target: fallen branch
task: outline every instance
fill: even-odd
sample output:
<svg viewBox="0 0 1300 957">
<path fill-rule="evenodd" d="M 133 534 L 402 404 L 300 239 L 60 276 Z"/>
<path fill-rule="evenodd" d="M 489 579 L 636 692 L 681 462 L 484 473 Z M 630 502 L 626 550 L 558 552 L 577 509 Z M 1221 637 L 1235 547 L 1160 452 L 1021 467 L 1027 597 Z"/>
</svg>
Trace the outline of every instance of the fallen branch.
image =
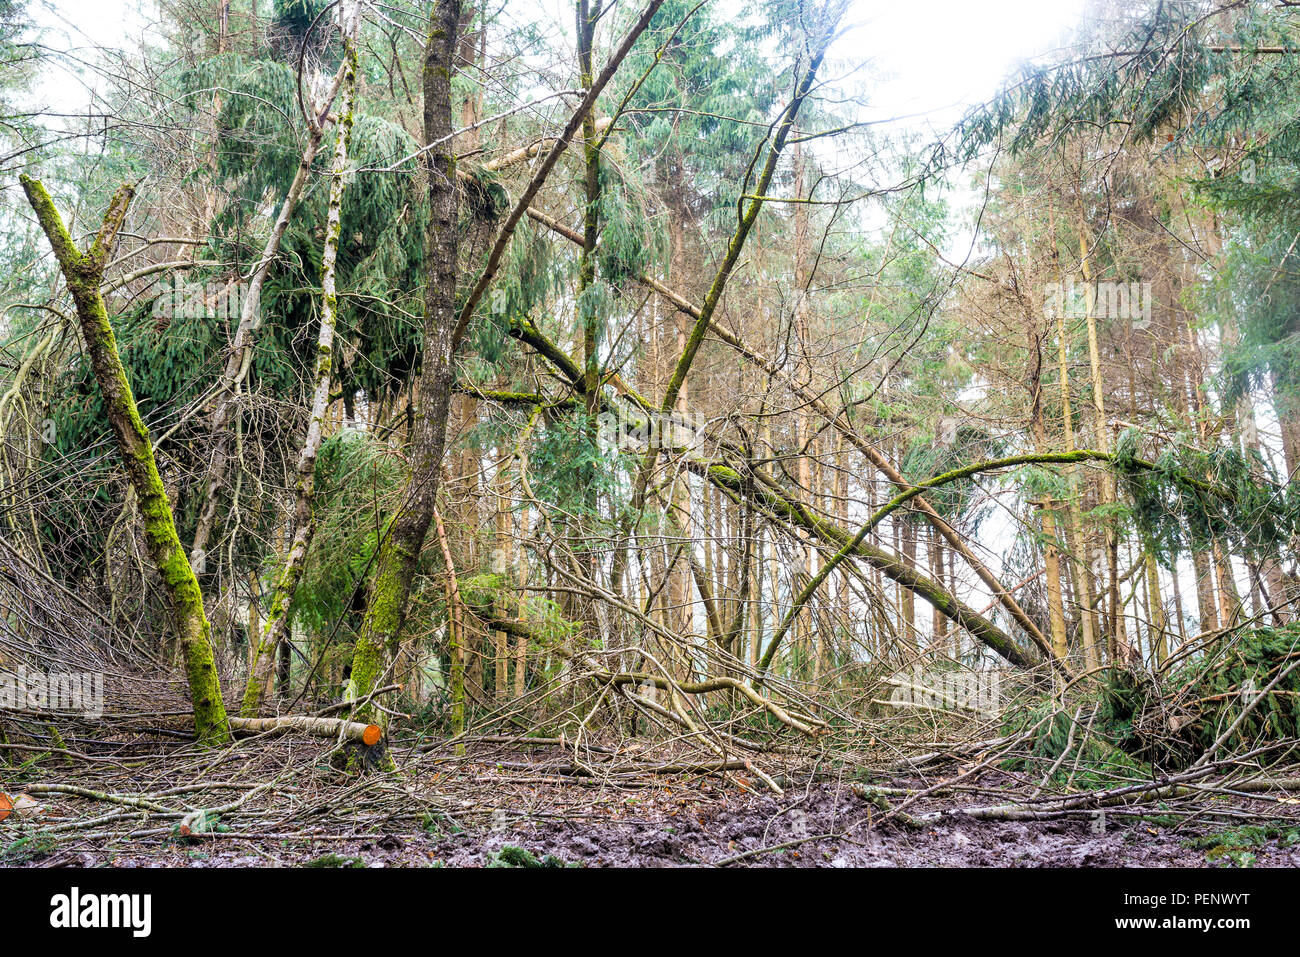
<svg viewBox="0 0 1300 957">
<path fill-rule="evenodd" d="M 334 718 L 303 716 L 283 716 L 259 718 L 233 717 L 229 719 L 232 730 L 248 734 L 276 733 L 294 731 L 320 737 L 359 742 L 369 747 L 379 744 L 383 737 L 382 729 L 377 725 Z"/>
</svg>

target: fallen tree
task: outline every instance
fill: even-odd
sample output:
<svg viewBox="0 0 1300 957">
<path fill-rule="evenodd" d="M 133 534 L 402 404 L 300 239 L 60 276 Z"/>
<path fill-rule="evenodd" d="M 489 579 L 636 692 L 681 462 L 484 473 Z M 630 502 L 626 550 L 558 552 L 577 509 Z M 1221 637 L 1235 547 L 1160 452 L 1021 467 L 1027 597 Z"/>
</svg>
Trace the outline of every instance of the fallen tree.
<svg viewBox="0 0 1300 957">
<path fill-rule="evenodd" d="M 868 442 L 853 428 L 845 409 L 837 412 L 831 408 L 819 394 L 803 385 L 769 358 L 720 325 L 710 314 L 707 318 L 700 308 L 657 279 L 644 273 L 636 273 L 633 278 L 661 296 L 680 312 L 698 321 L 706 320 L 708 331 L 767 374 L 783 382 L 794 395 L 816 412 L 895 486 L 906 491 L 913 487 L 885 455 Z M 1055 658 L 1047 638 L 1014 597 L 1013 590 L 1008 590 L 966 544 L 962 538 L 925 498 L 918 493 L 911 502 L 976 574 L 1008 612 L 1045 654 Z M 585 243 L 582 235 L 530 206 L 529 216 L 552 231 L 579 245 Z M 641 398 L 637 403 L 648 409 L 649 405 Z"/>
<path fill-rule="evenodd" d="M 253 718 L 233 716 L 229 718 L 230 727 L 236 731 L 248 734 L 257 734 L 295 732 L 332 739 L 357 742 L 372 748 L 383 740 L 383 730 L 377 725 L 337 718 L 289 715 L 291 716 Z"/>
<path fill-rule="evenodd" d="M 838 549 L 852 542 L 853 533 L 821 518 L 767 474 L 755 469 L 747 470 L 753 481 L 748 481 L 736 467 L 687 456 L 684 465 L 723 491 L 734 500 L 746 500 L 756 507 L 772 522 L 787 529 L 800 529 L 832 548 Z M 850 549 L 850 554 L 877 568 L 887 577 L 929 602 L 1010 663 L 1026 668 L 1036 665 L 1036 659 L 986 617 L 963 603 L 949 591 L 886 551 L 863 540 Z M 531 322 L 525 319 L 512 323 L 511 334 L 548 360 L 563 377 L 567 386 L 585 395 L 585 381 L 578 364 Z M 645 399 L 632 393 L 627 398 L 642 409 L 646 408 Z M 547 404 L 544 397 L 537 395 L 529 398 L 537 405 Z M 601 410 L 610 408 L 609 400 L 601 397 Z"/>
</svg>

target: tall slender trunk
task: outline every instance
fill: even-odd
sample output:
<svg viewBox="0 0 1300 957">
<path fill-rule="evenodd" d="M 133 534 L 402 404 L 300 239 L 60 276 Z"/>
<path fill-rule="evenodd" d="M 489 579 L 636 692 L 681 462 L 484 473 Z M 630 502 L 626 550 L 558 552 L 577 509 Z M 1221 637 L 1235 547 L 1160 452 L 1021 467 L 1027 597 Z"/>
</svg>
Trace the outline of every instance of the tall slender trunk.
<svg viewBox="0 0 1300 957">
<path fill-rule="evenodd" d="M 810 349 L 809 290 L 811 279 L 809 272 L 810 250 L 810 228 L 806 190 L 807 171 L 801 142 L 795 141 L 791 150 L 794 179 L 793 189 L 795 202 L 793 206 L 794 236 L 794 336 L 799 356 L 795 373 L 796 378 L 806 383 L 811 383 L 812 370 L 807 358 Z M 810 504 L 815 504 L 816 496 L 812 479 L 814 434 L 807 405 L 800 403 L 795 413 L 794 447 L 798 449 L 797 476 L 800 492 Z M 819 656 L 811 608 L 806 605 L 800 614 L 798 636 L 806 657 L 812 658 L 814 677 L 817 673 Z M 804 550 L 802 571 L 810 578 L 816 573 L 817 551 L 810 539 Z"/>
<path fill-rule="evenodd" d="M 765 574 L 764 552 L 766 547 L 764 533 L 752 509 L 745 503 L 745 507 L 750 515 L 750 524 L 753 541 L 752 554 L 748 557 L 751 564 L 749 573 L 752 583 L 752 604 L 748 611 L 748 653 L 746 659 L 751 669 L 757 664 L 760 652 L 760 645 L 763 639 L 762 615 Z"/>
<path fill-rule="evenodd" d="M 1059 555 L 1056 543 L 1056 515 L 1051 496 L 1046 494 L 1041 497 L 1038 506 L 1044 540 L 1044 555 L 1052 650 L 1057 657 L 1064 660 L 1068 654 Z M 1028 344 L 1030 369 L 1029 382 L 1031 413 L 1035 441 L 1038 452 L 1049 451 L 1042 401 L 1042 338 L 1031 325 Z"/>
<path fill-rule="evenodd" d="M 289 610 L 317 526 L 313 510 L 315 466 L 323 439 L 324 421 L 329 404 L 333 363 L 333 345 L 338 311 L 336 265 L 341 228 L 342 203 L 348 175 L 349 149 L 353 125 L 356 53 L 349 29 L 345 24 L 344 43 L 345 70 L 335 150 L 331 168 L 331 180 L 321 272 L 321 317 L 316 354 L 315 384 L 306 436 L 298 458 L 296 494 L 290 544 L 274 589 L 255 659 L 249 674 L 240 715 L 253 718 L 260 709 L 268 687 L 277 648 L 290 640 Z"/>
<path fill-rule="evenodd" d="M 939 536 L 935 528 L 929 527 L 926 544 L 931 573 L 935 581 L 942 585 L 946 577 L 946 565 L 939 543 Z M 932 647 L 937 652 L 941 651 L 946 634 L 946 618 L 938 608 L 934 607 L 932 611 Z"/>
<path fill-rule="evenodd" d="M 1216 594 L 1209 560 L 1205 551 L 1198 549 L 1192 552 L 1193 566 L 1197 589 L 1199 627 L 1201 631 L 1213 631 L 1219 628 Z"/>
<path fill-rule="evenodd" d="M 583 245 L 579 255 L 576 295 L 577 330 L 585 384 L 584 433 L 588 445 L 594 449 L 596 442 L 596 418 L 600 393 L 599 348 L 601 317 L 598 313 L 597 297 L 591 293 L 596 281 L 601 199 L 601 162 L 600 135 L 597 131 L 594 106 L 582 120 L 583 154 Z M 583 508 L 574 525 L 574 532 L 579 542 L 573 551 L 577 574 L 594 580 L 598 571 L 598 552 L 590 546 L 589 524 L 594 520 L 598 506 L 596 475 L 590 457 L 584 457 L 578 480 L 582 490 Z M 595 80 L 593 53 L 596 26 L 602 12 L 602 1 L 578 0 L 575 6 L 578 69 L 581 89 L 589 92 Z M 594 608 L 585 596 L 570 592 L 565 595 L 570 619 L 578 623 L 582 635 L 595 633 Z"/>
<path fill-rule="evenodd" d="M 443 522 L 435 505 L 432 515 L 439 547 L 443 558 L 445 571 L 451 711 L 451 731 L 453 736 L 461 734 L 465 727 L 465 651 L 463 605 L 460 595 L 455 567 Z"/>
<path fill-rule="evenodd" d="M 684 240 L 688 217 L 681 199 L 686 194 L 681 175 L 683 159 L 678 153 L 672 162 L 670 175 L 672 201 L 669 210 L 671 242 L 670 274 L 674 283 L 680 283 L 685 278 L 686 262 Z M 673 634 L 686 635 L 693 631 L 694 604 L 689 561 L 679 560 L 668 572 L 672 576 L 669 586 L 673 616 L 668 625 Z M 678 528 L 678 535 L 674 545 L 684 548 L 693 548 L 691 515 L 692 503 L 691 485 L 687 475 L 677 475 L 672 480 L 669 493 L 668 528 Z M 678 316 L 675 326 L 676 343 L 674 352 L 679 355 L 686 347 L 689 330 L 684 317 Z M 675 412 L 687 413 L 690 396 L 690 385 L 685 382 L 676 399 Z M 683 677 L 688 676 L 684 664 L 678 673 Z M 676 655 L 677 649 L 669 648 L 669 656 Z"/>
<path fill-rule="evenodd" d="M 1278 418 L 1283 457 L 1288 476 L 1300 476 L 1300 389 L 1294 381 L 1295 373 L 1284 379 L 1275 372 L 1269 376 L 1272 396 L 1272 402 Z"/>
<path fill-rule="evenodd" d="M 1192 559 L 1196 583 L 1199 627 L 1202 632 L 1217 630 L 1220 626 L 1217 591 L 1210 556 L 1203 547 L 1192 547 Z M 1204 425 L 1200 399 L 1200 356 L 1198 347 L 1190 325 L 1185 324 L 1187 339 L 1187 358 L 1183 365 L 1182 395 L 1187 416 L 1197 430 L 1197 435 L 1203 438 Z"/>
<path fill-rule="evenodd" d="M 1287 608 L 1281 606 L 1285 592 L 1285 576 L 1277 559 L 1271 556 L 1264 556 L 1259 565 L 1259 574 L 1251 573 L 1253 582 L 1261 593 L 1261 605 L 1257 612 L 1262 615 L 1266 608 L 1272 607 L 1272 615 L 1276 623 L 1285 624 L 1291 620 L 1293 613 Z M 1248 387 L 1234 404 L 1233 413 L 1238 427 L 1236 431 L 1243 452 L 1266 461 L 1258 430 L 1254 400 Z M 1239 334 L 1234 324 L 1220 323 L 1220 337 L 1225 346 L 1235 346 L 1239 340 Z"/>
<path fill-rule="evenodd" d="M 509 484 L 508 460 L 503 460 L 496 476 L 495 517 L 495 543 L 493 572 L 501 578 L 497 588 L 498 593 L 503 592 L 512 572 L 511 510 L 508 506 Z M 496 700 L 501 701 L 506 699 L 508 691 L 509 637 L 504 631 L 496 630 L 494 634 L 494 689 Z M 505 609 L 497 609 L 504 616 Z"/>
<path fill-rule="evenodd" d="M 1162 601 L 1157 564 L 1153 553 L 1147 549 L 1144 555 L 1149 608 L 1149 627 L 1151 638 L 1150 643 L 1157 666 L 1163 664 L 1168 654 L 1167 621 Z"/>
<path fill-rule="evenodd" d="M 1242 612 L 1242 602 L 1237 590 L 1230 557 L 1219 541 L 1215 541 L 1213 548 L 1213 557 L 1216 580 L 1220 598 L 1219 602 L 1222 613 L 1222 627 L 1230 627 L 1238 622 Z"/>
<path fill-rule="evenodd" d="M 1174 570 L 1171 576 L 1172 588 L 1174 599 L 1175 613 L 1177 617 L 1176 622 L 1176 631 L 1179 639 L 1178 643 L 1179 647 L 1186 641 L 1185 622 L 1185 614 L 1180 583 L 1180 575 L 1177 562 L 1175 562 Z"/>
<path fill-rule="evenodd" d="M 522 590 L 519 605 L 519 618 L 525 622 L 528 617 L 528 592 L 526 591 L 530 578 L 526 544 L 530 536 L 531 516 L 528 505 L 524 504 L 520 511 L 519 521 L 520 525 L 519 546 L 517 550 L 517 579 Z M 516 698 L 522 697 L 526 691 L 527 659 L 528 648 L 526 635 L 520 634 L 516 639 L 514 658 L 513 691 Z M 527 470 L 526 452 L 520 455 L 519 474 L 523 477 Z"/>
<path fill-rule="evenodd" d="M 245 378 L 251 365 L 253 340 L 261 324 L 261 294 L 265 281 L 276 258 L 286 229 L 304 190 L 324 134 L 326 118 L 349 66 L 346 62 L 341 66 L 318 114 L 311 119 L 306 146 L 263 249 L 261 257 L 253 269 L 240 301 L 240 317 L 227 361 L 213 391 L 215 404 L 207 427 L 215 439 L 212 461 L 209 465 L 204 497 L 190 554 L 191 563 L 200 569 L 204 567 L 231 453 L 231 439 L 227 426 L 235 410 L 234 389 Z"/>
<path fill-rule="evenodd" d="M 1083 219 L 1081 209 L 1079 239 L 1080 265 L 1085 291 L 1085 311 L 1094 413 L 1094 425 L 1099 451 L 1110 453 L 1112 446 L 1110 428 L 1105 409 L 1104 395 L 1105 391 L 1101 368 L 1096 311 L 1096 293 L 1091 265 L 1092 251 L 1089 247 L 1087 226 Z M 1107 645 L 1111 660 L 1115 661 L 1120 656 L 1124 642 L 1118 578 L 1118 540 L 1113 517 L 1108 517 L 1103 527 L 1107 565 L 1108 613 Z M 1115 482 L 1111 470 L 1104 470 L 1101 479 L 1101 501 L 1104 506 L 1113 505 L 1116 500 Z"/>
<path fill-rule="evenodd" d="M 354 652 L 352 676 L 359 700 L 371 693 L 394 660 L 418 559 L 433 517 L 440 482 L 453 375 L 453 341 L 458 315 L 456 299 L 459 248 L 455 150 L 452 141 L 451 78 L 461 4 L 458 0 L 437 0 L 430 14 L 423 73 L 424 115 L 424 141 L 434 145 L 422 155 L 429 205 L 429 218 L 424 237 L 425 270 L 423 351 L 418 393 L 423 408 L 417 411 L 411 444 L 410 467 L 400 506 L 389 523 L 380 550 L 361 629 Z M 361 711 L 373 721 L 381 712 L 367 705 Z"/>
<path fill-rule="evenodd" d="M 915 624 L 915 596 L 911 589 L 899 583 L 900 635 L 906 648 L 914 652 L 918 649 Z M 909 519 L 899 518 L 901 541 L 901 554 L 905 565 L 909 568 L 915 568 L 917 553 L 916 545 L 917 525 Z"/>
</svg>

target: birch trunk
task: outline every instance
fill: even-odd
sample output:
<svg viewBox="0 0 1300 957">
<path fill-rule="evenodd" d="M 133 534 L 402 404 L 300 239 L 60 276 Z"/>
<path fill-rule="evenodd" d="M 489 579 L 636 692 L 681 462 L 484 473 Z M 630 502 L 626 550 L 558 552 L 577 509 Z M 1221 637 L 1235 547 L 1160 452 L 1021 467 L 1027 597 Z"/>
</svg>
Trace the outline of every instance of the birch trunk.
<svg viewBox="0 0 1300 957">
<path fill-rule="evenodd" d="M 250 671 L 241 708 L 241 715 L 252 718 L 260 709 L 269 685 L 278 647 L 289 640 L 290 608 L 316 528 L 313 506 L 315 468 L 323 438 L 323 428 L 332 382 L 332 351 L 338 311 L 336 266 L 341 227 L 341 208 L 348 177 L 349 148 L 353 123 L 356 53 L 350 37 L 345 37 L 344 70 L 341 111 L 332 166 L 325 241 L 322 254 L 322 307 L 316 354 L 316 378 L 306 437 L 297 462 L 297 480 L 292 537 L 271 600 L 254 663 Z"/>
</svg>

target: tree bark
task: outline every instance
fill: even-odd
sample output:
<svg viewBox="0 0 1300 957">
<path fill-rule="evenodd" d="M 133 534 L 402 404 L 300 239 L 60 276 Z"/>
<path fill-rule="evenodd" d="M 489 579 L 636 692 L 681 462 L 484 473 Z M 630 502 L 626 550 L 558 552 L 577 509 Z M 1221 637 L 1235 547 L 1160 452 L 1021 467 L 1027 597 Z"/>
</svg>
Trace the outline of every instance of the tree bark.
<svg viewBox="0 0 1300 957">
<path fill-rule="evenodd" d="M 210 625 L 205 612 L 202 592 L 176 532 L 172 510 L 157 468 L 149 433 L 141 418 L 124 369 L 100 289 L 105 263 L 134 193 L 134 186 L 123 186 L 114 194 L 98 234 L 84 253 L 77 249 L 47 191 L 40 182 L 22 174 L 20 179 L 29 202 L 50 243 L 73 298 L 85 345 L 115 438 L 144 523 L 146 548 L 171 603 L 172 621 L 185 663 L 197 738 L 203 745 L 220 745 L 230 740 L 230 730 L 213 654 Z"/>
<path fill-rule="evenodd" d="M 452 140 L 451 78 L 461 7 L 459 0 L 437 0 L 430 15 L 423 72 L 424 140 L 431 145 L 422 155 L 429 206 L 424 242 L 426 272 L 423 349 L 418 391 L 421 404 L 411 441 L 410 467 L 401 505 L 386 529 L 354 654 L 352 675 L 358 698 L 367 696 L 396 658 L 406 607 L 421 550 L 433 516 L 440 482 L 453 376 L 453 337 L 457 319 L 456 294 L 459 249 L 456 162 Z M 369 720 L 375 720 L 379 710 L 367 705 L 361 712 Z"/>
<path fill-rule="evenodd" d="M 324 419 L 328 408 L 332 378 L 332 353 L 337 314 L 336 264 L 341 228 L 341 208 L 347 181 L 347 169 L 353 121 L 356 55 L 351 36 L 344 35 L 344 72 L 340 118 L 337 127 L 337 141 L 333 160 L 321 276 L 322 289 L 321 316 L 316 355 L 316 378 L 306 437 L 297 462 L 297 486 L 290 544 L 271 599 L 267 617 L 243 697 L 241 715 L 252 718 L 259 710 L 268 687 L 279 644 L 289 641 L 289 610 L 316 527 L 313 509 L 315 466 L 323 438 Z"/>
</svg>

